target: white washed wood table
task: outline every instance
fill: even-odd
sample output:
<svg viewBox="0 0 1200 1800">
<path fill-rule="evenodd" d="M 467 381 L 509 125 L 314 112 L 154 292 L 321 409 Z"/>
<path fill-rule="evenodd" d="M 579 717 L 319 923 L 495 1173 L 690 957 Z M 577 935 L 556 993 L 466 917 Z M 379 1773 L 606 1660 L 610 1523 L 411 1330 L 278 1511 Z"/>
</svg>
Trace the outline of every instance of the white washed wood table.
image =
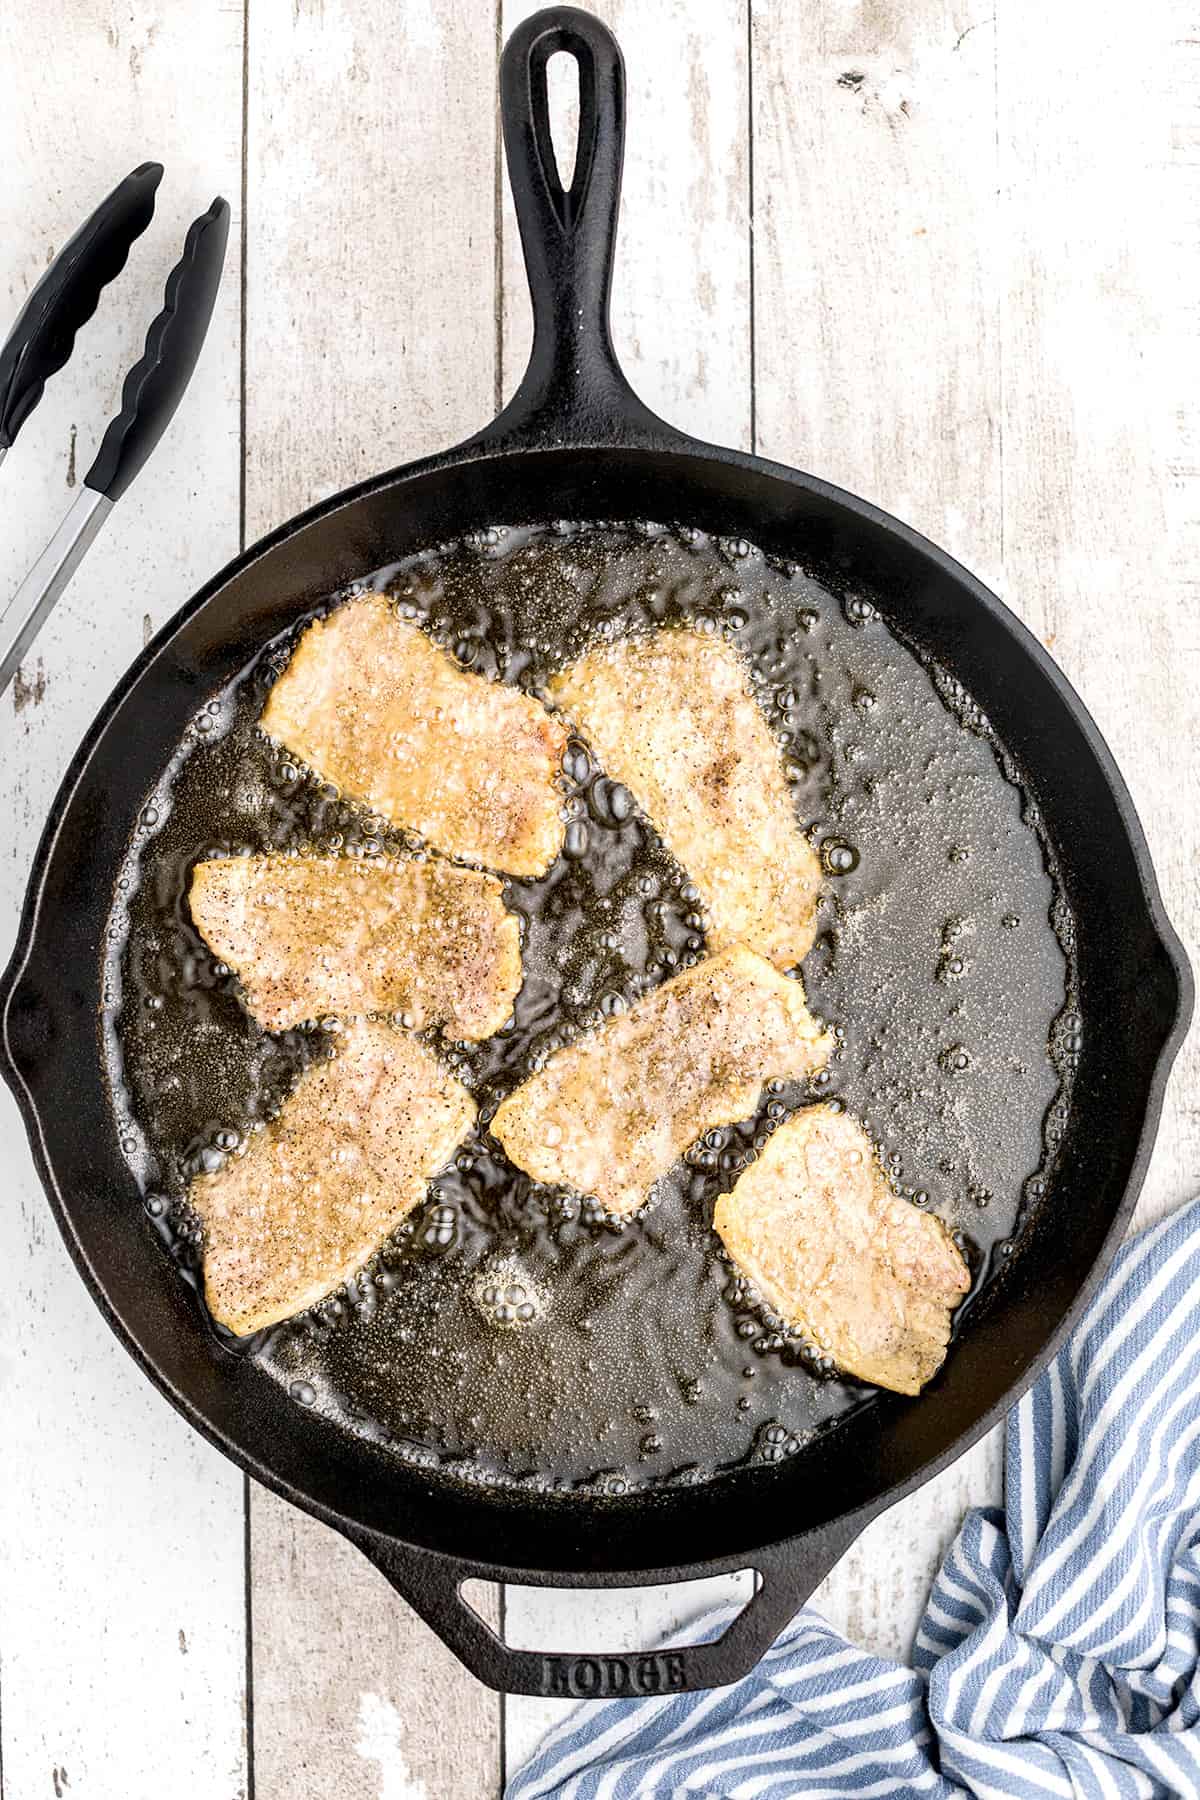
<svg viewBox="0 0 1200 1800">
<path fill-rule="evenodd" d="M 897 511 L 976 569 L 1050 645 L 1100 722 L 1134 791 L 1173 920 L 1200 955 L 1200 2 L 1096 0 L 715 0 L 603 0 L 627 54 L 630 133 L 614 319 L 627 369 L 646 401 L 688 430 L 811 468 Z M 229 271 L 195 384 L 173 428 L 0 705 L 0 956 L 7 956 L 40 822 L 83 728 L 144 640 L 238 545 L 339 486 L 454 441 L 483 422 L 520 376 L 529 328 L 514 222 L 499 166 L 494 96 L 498 43 L 529 7 L 519 0 L 6 0 L 0 12 L 0 309 L 13 315 L 49 257 L 115 178 L 148 156 L 167 164 L 158 217 L 3 470 L 3 586 L 15 585 L 85 470 L 189 220 L 220 189 L 235 206 Z M 245 1480 L 187 1429 L 117 1347 L 69 1265 L 37 1184 L 13 1104 L 0 1101 L 0 1793 L 2 1800 L 236 1799 L 467 1800 L 495 1794 L 562 1703 L 500 1699 L 476 1685 L 354 1549 Z M 994 1437 L 871 1527 L 816 1599 L 859 1642 L 903 1654 L 934 1567 L 966 1504 L 997 1497 L 1000 1453 Z M 511 1588 L 496 1601 L 510 1642 L 628 1648 L 695 1606 L 692 1592 L 553 1596 Z M 1152 1218 L 1185 1197 L 1200 1175 L 1200 1085 L 1195 1036 L 1177 1066 L 1140 1215 Z"/>
</svg>

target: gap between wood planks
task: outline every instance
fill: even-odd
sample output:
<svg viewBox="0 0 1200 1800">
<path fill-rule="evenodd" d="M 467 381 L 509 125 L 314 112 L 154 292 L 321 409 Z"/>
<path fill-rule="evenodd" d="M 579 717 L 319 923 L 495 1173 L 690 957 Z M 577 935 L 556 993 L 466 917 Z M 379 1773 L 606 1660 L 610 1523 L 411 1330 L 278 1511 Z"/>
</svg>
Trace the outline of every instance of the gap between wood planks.
<svg viewBox="0 0 1200 1800">
<path fill-rule="evenodd" d="M 246 477 L 247 453 L 247 336 L 246 327 L 248 276 L 250 25 L 251 0 L 243 0 L 242 15 L 241 99 L 242 105 L 241 162 L 240 170 L 241 226 L 239 268 L 239 447 L 238 530 L 239 550 L 246 551 L 247 498 Z M 246 1800 L 256 1800 L 255 1755 L 254 1674 L 253 1532 L 250 1476 L 242 1476 L 244 1580 L 244 1727 Z"/>
</svg>

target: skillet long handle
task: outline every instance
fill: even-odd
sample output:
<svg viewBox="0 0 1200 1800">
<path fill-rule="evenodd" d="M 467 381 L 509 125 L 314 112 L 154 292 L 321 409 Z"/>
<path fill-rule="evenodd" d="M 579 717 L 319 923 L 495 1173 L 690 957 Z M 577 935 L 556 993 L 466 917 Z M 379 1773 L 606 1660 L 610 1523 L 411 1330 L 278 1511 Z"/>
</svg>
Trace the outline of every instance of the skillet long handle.
<svg viewBox="0 0 1200 1800">
<path fill-rule="evenodd" d="M 842 1518 L 789 1542 L 746 1557 L 761 1578 L 755 1593 L 721 1636 L 711 1642 L 615 1654 L 604 1652 L 551 1653 L 511 1647 L 489 1627 L 461 1595 L 464 1579 L 494 1579 L 496 1571 L 364 1533 L 345 1532 L 483 1684 L 505 1693 L 595 1699 L 702 1690 L 725 1685 L 746 1676 L 879 1509 L 873 1507 Z M 516 1572 L 509 1578 L 522 1584 L 567 1585 L 562 1579 Z M 679 1579 L 680 1572 L 654 1571 L 639 1578 L 639 1585 L 659 1585 Z M 585 1575 L 573 1577 L 570 1585 L 595 1586 L 596 1578 Z"/>
<path fill-rule="evenodd" d="M 595 17 L 566 6 L 539 12 L 510 35 L 500 66 L 502 123 L 510 178 L 532 294 L 535 332 L 544 352 L 568 361 L 570 353 L 613 360 L 609 323 L 609 304 L 619 206 L 625 130 L 625 72 L 620 48 L 611 32 Z M 576 161 L 569 190 L 562 187 L 551 133 L 547 73 L 550 57 L 560 51 L 573 56 L 579 71 L 579 119 Z"/>
<path fill-rule="evenodd" d="M 610 333 L 609 312 L 625 136 L 625 79 L 622 55 L 615 37 L 596 17 L 571 7 L 551 7 L 532 16 L 511 33 L 499 65 L 501 118 L 511 186 L 520 229 L 534 315 L 534 338 L 529 365 L 516 395 L 495 422 L 473 444 L 660 443 L 679 437 L 640 402 L 619 368 Z M 551 134 L 546 64 L 559 51 L 575 59 L 579 80 L 579 126 L 575 164 L 569 188 L 562 187 Z"/>
</svg>

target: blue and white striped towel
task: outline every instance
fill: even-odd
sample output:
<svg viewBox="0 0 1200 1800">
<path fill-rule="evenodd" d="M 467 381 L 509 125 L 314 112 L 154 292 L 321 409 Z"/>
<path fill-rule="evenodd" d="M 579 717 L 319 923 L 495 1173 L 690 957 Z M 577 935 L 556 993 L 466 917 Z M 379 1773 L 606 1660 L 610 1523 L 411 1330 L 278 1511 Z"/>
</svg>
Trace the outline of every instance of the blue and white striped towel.
<svg viewBox="0 0 1200 1800">
<path fill-rule="evenodd" d="M 508 1788 L 508 1800 L 702 1800 L 789 1800 L 796 1795 L 989 1800 L 1045 1795 L 1075 1800 L 1200 1796 L 1200 1201 L 1194 1201 L 1124 1247 L 1068 1344 L 1011 1414 L 1007 1426 L 1005 1508 L 971 1511 L 934 1584 L 910 1670 L 854 1649 L 810 1609 L 801 1612 L 752 1675 L 733 1687 L 702 1694 L 592 1704 L 571 1713 Z M 694 1639 L 714 1636 L 712 1615 L 691 1633 Z"/>
</svg>

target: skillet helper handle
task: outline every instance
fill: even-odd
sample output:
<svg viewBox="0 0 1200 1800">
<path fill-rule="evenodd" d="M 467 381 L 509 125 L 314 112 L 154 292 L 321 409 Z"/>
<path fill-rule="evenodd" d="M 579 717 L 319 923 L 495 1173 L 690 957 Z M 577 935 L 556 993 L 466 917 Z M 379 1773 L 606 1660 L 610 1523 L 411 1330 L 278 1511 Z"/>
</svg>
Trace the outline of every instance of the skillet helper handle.
<svg viewBox="0 0 1200 1800">
<path fill-rule="evenodd" d="M 132 245 L 150 223 L 164 167 L 157 162 L 145 162 L 120 182 L 69 240 L 34 287 L 0 351 L 0 455 L 13 445 L 20 428 L 41 399 L 46 382 L 69 361 L 78 331 L 94 315 L 103 290 L 124 268 Z"/>
<path fill-rule="evenodd" d="M 84 478 L 84 486 L 116 502 L 138 474 L 168 426 L 192 376 L 208 330 L 222 274 L 230 221 L 229 203 L 219 197 L 189 228 L 181 257 L 167 279 L 163 308 L 148 329 L 143 355 L 128 374 L 123 385 L 120 411 L 109 425 L 94 463 Z"/>
<path fill-rule="evenodd" d="M 625 79 L 623 59 L 616 38 L 596 17 L 571 7 L 551 7 L 536 14 L 512 31 L 500 63 L 500 104 L 504 143 L 532 301 L 534 333 L 530 362 L 516 395 L 481 439 L 552 444 L 587 441 L 626 442 L 632 436 L 655 437 L 669 430 L 633 394 L 619 366 L 611 340 L 609 310 L 625 137 Z M 568 189 L 562 186 L 551 134 L 546 64 L 557 51 L 571 55 L 579 70 L 579 125 L 575 165 Z"/>
<path fill-rule="evenodd" d="M 509 1647 L 462 1597 L 461 1584 L 471 1577 L 494 1579 L 494 1571 L 374 1536 L 347 1533 L 480 1682 L 503 1693 L 582 1699 L 633 1698 L 659 1693 L 697 1691 L 726 1685 L 748 1675 L 868 1522 L 870 1511 L 853 1515 L 747 1559 L 761 1577 L 755 1593 L 718 1639 L 712 1642 L 619 1653 L 586 1652 L 554 1653 Z M 672 1581 L 671 1571 L 647 1575 L 646 1585 Z M 577 1585 L 590 1585 L 585 1575 Z"/>
</svg>

